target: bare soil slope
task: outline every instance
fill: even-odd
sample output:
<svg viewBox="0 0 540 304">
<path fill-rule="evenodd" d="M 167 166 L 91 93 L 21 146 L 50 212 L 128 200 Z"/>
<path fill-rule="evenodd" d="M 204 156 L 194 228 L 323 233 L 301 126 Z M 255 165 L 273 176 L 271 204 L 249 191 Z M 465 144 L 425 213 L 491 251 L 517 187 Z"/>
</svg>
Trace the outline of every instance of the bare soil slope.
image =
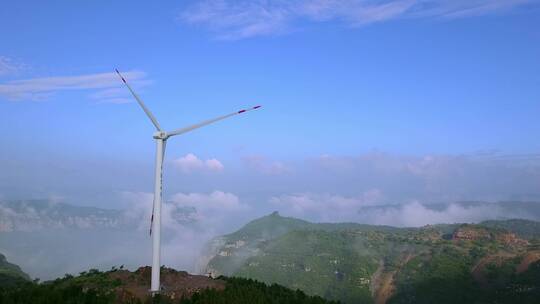
<svg viewBox="0 0 540 304">
<path fill-rule="evenodd" d="M 161 295 L 166 296 L 172 299 L 189 298 L 195 293 L 209 288 L 219 290 L 225 289 L 225 281 L 217 279 L 213 279 L 205 276 L 197 275 L 191 275 L 184 271 L 179 271 L 169 268 L 162 268 L 161 273 L 161 282 L 162 288 Z M 121 303 L 127 302 L 131 299 L 138 299 L 142 300 L 146 299 L 149 295 L 151 272 L 151 268 L 147 266 L 140 268 L 134 272 L 126 270 L 119 270 L 107 273 L 110 279 L 119 281 L 121 283 L 115 290 Z"/>
</svg>

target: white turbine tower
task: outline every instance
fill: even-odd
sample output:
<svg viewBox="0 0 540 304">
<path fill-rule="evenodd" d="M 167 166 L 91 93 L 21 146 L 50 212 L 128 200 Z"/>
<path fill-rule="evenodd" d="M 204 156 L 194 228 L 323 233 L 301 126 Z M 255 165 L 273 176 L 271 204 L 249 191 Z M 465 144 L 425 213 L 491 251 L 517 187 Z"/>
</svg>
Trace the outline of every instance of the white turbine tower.
<svg viewBox="0 0 540 304">
<path fill-rule="evenodd" d="M 204 121 L 193 125 L 167 132 L 162 130 L 157 120 L 143 102 L 133 90 L 118 70 L 115 70 L 141 107 L 147 115 L 157 130 L 152 136 L 156 141 L 155 187 L 154 190 L 154 197 L 150 233 L 152 235 L 153 251 L 151 282 L 151 287 L 150 292 L 154 294 L 160 292 L 160 239 L 161 217 L 162 191 L 162 181 L 163 161 L 165 150 L 166 142 L 169 137 L 182 134 L 213 123 L 236 115 L 260 108 L 260 106 L 256 106 L 248 109 L 245 109 Z"/>
</svg>

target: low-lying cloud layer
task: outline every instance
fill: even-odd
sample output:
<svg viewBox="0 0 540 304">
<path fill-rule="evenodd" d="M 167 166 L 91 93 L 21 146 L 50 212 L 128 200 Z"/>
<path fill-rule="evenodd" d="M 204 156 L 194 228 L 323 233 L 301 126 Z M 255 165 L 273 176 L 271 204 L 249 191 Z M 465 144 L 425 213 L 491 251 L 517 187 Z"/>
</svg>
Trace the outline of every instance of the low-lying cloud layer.
<svg viewBox="0 0 540 304">
<path fill-rule="evenodd" d="M 151 239 L 149 235 L 150 219 L 153 201 L 153 194 L 144 192 L 121 192 L 120 197 L 129 207 L 118 212 L 101 209 L 83 210 L 78 207 L 63 205 L 59 209 L 51 203 L 43 202 L 38 203 L 39 208 L 27 207 L 15 209 L 3 206 L 0 210 L 0 228 L 6 228 L 3 224 L 10 218 L 20 219 L 6 230 L 0 230 L 0 251 L 8 256 L 10 260 L 22 266 L 30 275 L 44 279 L 51 279 L 67 273 L 76 273 L 95 267 L 106 269 L 114 265 L 124 265 L 132 269 L 151 262 Z M 176 193 L 167 198 L 162 209 L 162 258 L 164 264 L 192 272 L 198 272 L 199 260 L 201 250 L 211 238 L 237 228 L 248 220 L 250 207 L 241 202 L 235 194 L 218 191 L 214 191 L 209 193 Z M 116 219 L 114 225 L 101 225 L 101 218 Z M 90 225 L 70 225 L 78 221 L 90 223 Z M 57 217 L 58 213 L 64 216 Z"/>
<path fill-rule="evenodd" d="M 387 206 L 379 208 L 368 208 L 360 209 L 356 214 L 356 221 L 369 224 L 380 225 L 386 225 L 402 227 L 418 227 L 430 224 L 449 223 L 477 223 L 485 220 L 500 219 L 508 219 L 519 218 L 539 220 L 539 218 L 527 213 L 527 209 L 522 209 L 512 203 L 504 204 L 496 204 L 490 203 L 468 206 L 465 204 L 454 203 L 442 206 L 442 208 L 434 208 L 415 201 L 401 205 L 391 206 Z"/>
<path fill-rule="evenodd" d="M 270 198 L 269 203 L 277 210 L 281 211 L 282 213 L 297 217 L 322 222 L 330 222 L 357 221 L 359 218 L 356 212 L 363 207 L 375 204 L 381 200 L 382 193 L 377 189 L 372 189 L 357 197 L 346 197 L 338 195 L 305 193 L 301 194 L 292 194 L 279 196 Z"/>
<path fill-rule="evenodd" d="M 283 195 L 270 198 L 266 205 L 258 208 L 232 193 L 217 191 L 206 193 L 177 193 L 167 197 L 162 209 L 162 260 L 164 264 L 196 273 L 201 271 L 201 255 L 208 241 L 217 236 L 232 232 L 251 220 L 275 210 L 286 216 L 291 216 L 318 222 L 349 222 L 406 227 L 417 227 L 429 224 L 475 222 L 492 219 L 522 218 L 540 220 L 540 205 L 536 203 L 456 203 L 431 205 L 413 201 L 395 205 L 384 205 L 384 195 L 377 189 L 372 189 L 359 196 L 351 197 L 338 195 L 310 193 Z M 27 212 L 23 217 L 20 213 L 16 217 L 37 220 L 28 222 L 19 229 L 1 232 L 0 250 L 34 277 L 49 279 L 68 273 L 75 273 L 91 268 L 107 269 L 114 265 L 124 265 L 131 269 L 151 263 L 151 239 L 148 232 L 152 207 L 153 194 L 144 192 L 125 192 L 120 194 L 129 207 L 119 214 L 121 221 L 115 223 L 128 223 L 128 226 L 100 226 L 94 215 L 80 220 L 91 224 L 80 226 L 59 225 L 48 218 L 44 226 L 36 221 L 44 217 L 48 208 L 37 210 L 26 209 L 14 210 L 0 209 L 4 218 L 16 213 Z M 39 224 L 39 229 L 30 229 L 29 224 Z M 73 209 L 66 212 L 72 215 Z"/>
<path fill-rule="evenodd" d="M 271 198 L 269 202 L 278 210 L 285 215 L 307 219 L 317 222 L 353 222 L 377 225 L 385 225 L 401 227 L 418 227 L 430 224 L 451 223 L 474 223 L 486 220 L 519 218 L 536 220 L 540 220 L 537 213 L 540 209 L 540 202 L 534 211 L 528 206 L 515 202 L 498 203 L 482 202 L 461 202 L 441 204 L 425 204 L 415 201 L 392 205 L 378 204 L 381 194 L 378 190 L 373 190 L 360 197 L 345 197 L 337 195 L 319 195 L 310 193 L 287 195 Z"/>
</svg>

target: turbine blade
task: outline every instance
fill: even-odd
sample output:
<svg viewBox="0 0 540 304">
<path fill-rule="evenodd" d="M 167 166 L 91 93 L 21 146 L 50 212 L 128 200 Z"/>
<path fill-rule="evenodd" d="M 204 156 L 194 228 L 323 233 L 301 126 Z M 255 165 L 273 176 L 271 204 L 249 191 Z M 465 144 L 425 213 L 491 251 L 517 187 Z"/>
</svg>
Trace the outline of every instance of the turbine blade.
<svg viewBox="0 0 540 304">
<path fill-rule="evenodd" d="M 199 128 L 213 123 L 233 116 L 237 115 L 260 108 L 262 106 L 256 106 L 251 108 L 238 111 L 225 115 L 221 116 L 198 123 L 193 125 L 168 132 L 169 137 L 182 134 Z"/>
<path fill-rule="evenodd" d="M 151 112 L 145 105 L 141 99 L 139 97 L 133 90 L 131 87 L 117 69 L 115 70 L 123 82 L 137 101 L 138 103 L 149 118 L 158 131 L 161 131 L 159 124 L 154 116 Z"/>
</svg>

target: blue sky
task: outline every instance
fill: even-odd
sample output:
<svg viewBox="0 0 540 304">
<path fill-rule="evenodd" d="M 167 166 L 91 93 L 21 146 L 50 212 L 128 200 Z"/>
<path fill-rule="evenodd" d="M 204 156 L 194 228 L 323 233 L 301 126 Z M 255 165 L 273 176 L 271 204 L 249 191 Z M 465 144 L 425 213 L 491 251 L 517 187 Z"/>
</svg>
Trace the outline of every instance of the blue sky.
<svg viewBox="0 0 540 304">
<path fill-rule="evenodd" d="M 287 180 L 305 180 L 311 160 L 327 156 L 346 159 L 380 153 L 392 159 L 473 156 L 486 152 L 491 157 L 536 159 L 540 148 L 540 30 L 540 3 L 532 0 L 448 0 L 243 1 L 202 1 L 116 2 L 12 1 L 3 4 L 0 13 L 0 161 L 3 167 L 0 194 L 6 197 L 57 195 L 78 199 L 76 192 L 150 191 L 153 155 L 152 126 L 112 72 L 119 67 L 166 129 L 171 129 L 261 103 L 263 109 L 170 140 L 167 151 L 171 169 L 170 188 L 184 192 L 221 190 L 238 193 L 247 190 L 237 184 L 249 177 L 258 193 L 311 192 L 319 188 L 301 183 L 279 187 L 274 185 Z M 384 185 L 358 186 L 355 177 L 342 173 L 341 178 L 356 181 L 347 187 L 327 188 L 324 192 L 357 195 Z M 226 170 L 213 178 L 204 160 L 217 159 Z M 529 189 L 511 189 L 496 198 L 528 193 L 537 186 L 533 183 Z M 145 178 L 131 182 L 122 179 L 137 167 Z M 291 177 L 256 177 L 250 168 L 265 174 L 297 174 Z M 99 167 L 121 173 L 108 172 L 112 181 L 99 181 Z M 529 179 L 530 164 L 517 175 Z M 198 185 L 187 174 L 203 174 Z M 197 158 L 183 171 L 191 152 Z"/>
</svg>

